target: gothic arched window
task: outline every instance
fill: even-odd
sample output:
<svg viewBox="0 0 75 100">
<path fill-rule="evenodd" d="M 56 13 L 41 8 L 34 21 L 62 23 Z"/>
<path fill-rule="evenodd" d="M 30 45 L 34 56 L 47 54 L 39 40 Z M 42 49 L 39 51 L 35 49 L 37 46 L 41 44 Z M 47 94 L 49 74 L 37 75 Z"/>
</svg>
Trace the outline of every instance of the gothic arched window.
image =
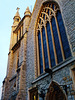
<svg viewBox="0 0 75 100">
<path fill-rule="evenodd" d="M 38 70 L 38 75 L 42 74 L 44 72 L 45 68 L 51 68 L 57 65 L 65 60 L 70 57 L 71 57 L 71 53 L 67 37 L 63 21 L 59 7 L 56 3 L 52 2 L 54 3 L 47 2 L 49 3 L 43 4 L 43 5 L 38 18 L 36 28 L 37 36 L 36 34 L 37 40 L 36 39 L 37 43 L 37 54 Z"/>
</svg>

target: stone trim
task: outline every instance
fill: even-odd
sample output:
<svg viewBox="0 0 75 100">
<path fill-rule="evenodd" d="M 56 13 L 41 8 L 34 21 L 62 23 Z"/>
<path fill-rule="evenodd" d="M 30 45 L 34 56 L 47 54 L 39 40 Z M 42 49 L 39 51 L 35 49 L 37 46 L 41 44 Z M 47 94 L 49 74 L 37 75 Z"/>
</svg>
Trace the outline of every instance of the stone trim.
<svg viewBox="0 0 75 100">
<path fill-rule="evenodd" d="M 68 59 L 59 64 L 53 68 L 52 69 L 53 73 L 59 70 L 60 69 L 61 69 L 74 62 L 75 62 L 75 57 L 72 58 L 72 57 Z M 39 81 L 44 78 L 48 76 L 49 74 L 45 72 L 42 74 L 32 82 L 32 84 L 37 83 L 35 82 Z"/>
<path fill-rule="evenodd" d="M 42 79 L 48 76 L 49 74 L 44 72 L 43 74 L 42 74 L 32 82 L 32 84 L 36 83 L 36 82 L 41 80 Z"/>
<path fill-rule="evenodd" d="M 64 67 L 65 67 L 73 62 L 75 62 L 75 57 L 71 57 L 67 59 L 59 64 L 53 68 L 52 67 L 53 71 L 54 72 Z"/>
</svg>

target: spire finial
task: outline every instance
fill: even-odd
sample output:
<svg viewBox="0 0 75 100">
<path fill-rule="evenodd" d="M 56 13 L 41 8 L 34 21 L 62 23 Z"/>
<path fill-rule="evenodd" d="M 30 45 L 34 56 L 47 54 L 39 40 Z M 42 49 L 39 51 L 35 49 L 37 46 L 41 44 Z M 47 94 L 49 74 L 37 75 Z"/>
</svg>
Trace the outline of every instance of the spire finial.
<svg viewBox="0 0 75 100">
<path fill-rule="evenodd" d="M 28 15 L 31 16 L 31 11 L 30 13 L 29 7 L 27 7 L 25 12 L 24 15 Z"/>
<path fill-rule="evenodd" d="M 18 7 L 17 7 L 16 11 L 17 9 L 17 11 L 18 13 L 20 8 Z"/>
</svg>

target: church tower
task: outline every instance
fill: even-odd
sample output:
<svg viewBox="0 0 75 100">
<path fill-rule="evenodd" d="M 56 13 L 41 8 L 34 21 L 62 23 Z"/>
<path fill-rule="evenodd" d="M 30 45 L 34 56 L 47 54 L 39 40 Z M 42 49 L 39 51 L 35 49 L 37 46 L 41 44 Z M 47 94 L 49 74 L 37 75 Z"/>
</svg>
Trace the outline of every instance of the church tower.
<svg viewBox="0 0 75 100">
<path fill-rule="evenodd" d="M 20 8 L 17 7 L 16 11 L 17 9 L 17 11 L 13 19 L 13 23 L 11 31 L 11 36 L 10 43 L 10 47 L 9 50 L 10 48 L 9 52 L 10 51 L 13 45 L 14 40 L 13 39 L 14 35 L 13 37 L 13 32 L 19 23 L 21 19 L 20 17 L 19 10 Z"/>
<path fill-rule="evenodd" d="M 16 97 L 16 100 L 18 100 L 24 98 L 25 94 L 24 90 L 25 91 L 26 78 L 25 74 L 26 62 L 25 64 L 26 60 L 26 50 L 27 46 L 26 48 L 27 40 L 27 34 L 30 22 L 31 17 L 31 13 L 28 6 L 24 14 L 24 16 L 21 20 L 20 16 L 19 11 L 19 8 L 17 8 L 17 11 L 13 19 L 13 23 L 11 31 L 10 48 L 9 46 L 8 60 L 7 73 L 6 77 L 3 82 L 2 100 L 15 100 Z"/>
</svg>

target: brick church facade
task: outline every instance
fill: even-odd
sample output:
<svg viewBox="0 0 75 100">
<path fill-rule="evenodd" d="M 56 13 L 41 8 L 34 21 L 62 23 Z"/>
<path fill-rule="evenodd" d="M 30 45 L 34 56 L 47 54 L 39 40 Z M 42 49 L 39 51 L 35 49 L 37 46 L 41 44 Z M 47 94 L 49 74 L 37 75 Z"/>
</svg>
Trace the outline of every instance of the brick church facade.
<svg viewBox="0 0 75 100">
<path fill-rule="evenodd" d="M 11 34 L 10 45 L 8 56 L 7 74 L 3 82 L 2 91 L 2 96 L 1 100 L 75 100 L 75 1 L 73 0 L 36 0 L 32 14 L 27 6 L 27 8 L 24 14 L 24 16 L 21 20 L 19 13 L 19 8 L 17 8 L 17 11 L 13 19 L 14 20 L 13 22 Z"/>
</svg>

